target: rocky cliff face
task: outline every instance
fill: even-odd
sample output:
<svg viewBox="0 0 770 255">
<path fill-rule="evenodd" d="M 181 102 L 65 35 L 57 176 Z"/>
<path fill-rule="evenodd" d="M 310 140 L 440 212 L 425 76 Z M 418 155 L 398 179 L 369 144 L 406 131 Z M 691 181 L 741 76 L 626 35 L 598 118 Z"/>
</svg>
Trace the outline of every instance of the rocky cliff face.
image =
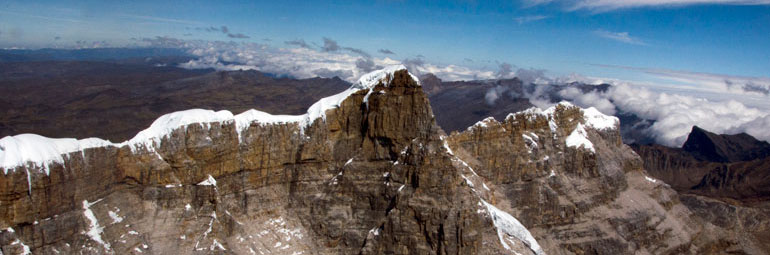
<svg viewBox="0 0 770 255">
<path fill-rule="evenodd" d="M 227 112 L 190 111 L 163 116 L 132 140 L 119 144 L 96 140 L 69 141 L 27 136 L 6 137 L 0 141 L 4 174 L 0 179 L 0 241 L 3 254 L 75 254 L 408 254 L 528 254 L 717 253 L 727 248 L 742 251 L 753 247 L 750 240 L 742 243 L 728 238 L 731 233 L 710 224 L 681 205 L 675 192 L 663 183 L 646 176 L 638 156 L 621 143 L 616 119 L 563 103 L 545 111 L 533 109 L 507 117 L 502 123 L 490 119 L 448 137 L 436 124 L 430 105 L 417 80 L 400 66 L 368 74 L 342 94 L 322 99 L 301 116 L 276 116 L 252 110 L 235 116 Z"/>
<path fill-rule="evenodd" d="M 111 145 L 72 152 L 51 164 L 26 164 L 7 169 L 0 182 L 0 223 L 5 230 L 0 233 L 0 243 L 5 254 L 24 253 L 141 253 L 174 254 L 212 253 L 345 254 L 355 253 L 442 254 L 504 253 L 509 250 L 521 253 L 540 253 L 537 243 L 518 227 L 515 219 L 486 202 L 466 185 L 455 158 L 446 147 L 421 86 L 404 70 L 387 73 L 368 87 L 355 87 L 330 109 L 321 109 L 323 116 L 307 121 L 252 121 L 242 130 L 237 120 L 184 125 L 148 143 Z M 9 158 L 11 147 L 4 149 Z M 320 105 L 335 100 L 327 98 Z"/>
<path fill-rule="evenodd" d="M 563 103 L 545 111 L 532 110 L 510 115 L 501 122 L 491 119 L 480 122 L 461 133 L 453 133 L 449 140 L 456 154 L 471 165 L 493 191 L 494 199 L 501 208 L 510 208 L 511 214 L 522 221 L 549 254 L 709 254 L 738 253 L 761 254 L 767 252 L 762 236 L 743 233 L 741 229 L 763 230 L 767 225 L 760 220 L 751 221 L 751 215 L 762 217 L 765 213 L 754 210 L 737 219 L 725 219 L 735 214 L 708 211 L 709 203 L 687 196 L 687 207 L 682 203 L 677 192 L 661 181 L 648 176 L 639 157 L 627 146 L 621 143 L 617 120 L 599 114 L 593 109 L 584 110 Z M 582 129 L 588 142 L 578 143 L 573 141 Z M 733 206 L 723 206 L 724 211 L 736 210 Z M 716 219 L 724 219 L 722 224 L 711 224 Z M 691 209 L 689 204 L 699 204 Z"/>
</svg>

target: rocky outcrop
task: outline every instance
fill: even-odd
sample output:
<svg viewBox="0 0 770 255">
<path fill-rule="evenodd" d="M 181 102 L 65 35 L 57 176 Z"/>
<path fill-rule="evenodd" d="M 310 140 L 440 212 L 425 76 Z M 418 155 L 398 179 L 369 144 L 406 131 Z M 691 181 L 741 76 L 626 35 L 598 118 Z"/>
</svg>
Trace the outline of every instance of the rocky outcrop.
<svg viewBox="0 0 770 255">
<path fill-rule="evenodd" d="M 745 133 L 733 135 L 718 135 L 705 130 L 697 126 L 693 126 L 692 130 L 682 148 L 685 151 L 689 153 L 699 160 L 714 162 L 730 162 L 749 161 L 770 156 L 770 144 L 764 141 L 760 141 Z"/>
<path fill-rule="evenodd" d="M 436 123 L 427 98 L 416 78 L 401 67 L 391 67 L 365 75 L 348 90 L 313 104 L 304 116 L 273 115 L 253 110 L 235 116 L 226 111 L 191 110 L 164 115 L 130 141 L 117 144 L 101 140 L 56 140 L 24 134 L 1 139 L 3 175 L 0 181 L 0 244 L 3 254 L 39 253 L 124 254 L 535 254 L 718 253 L 722 250 L 756 252 L 755 239 L 735 239 L 724 227 L 703 221 L 713 214 L 694 214 L 681 204 L 678 195 L 665 184 L 646 175 L 639 157 L 621 142 L 617 120 L 590 109 L 561 104 L 547 110 L 532 109 L 508 116 L 502 123 L 490 118 L 458 133 L 447 136 Z"/>
<path fill-rule="evenodd" d="M 453 133 L 449 140 L 457 155 L 471 165 L 493 191 L 498 206 L 511 209 L 512 215 L 521 220 L 549 254 L 682 254 L 720 254 L 727 251 L 740 253 L 761 254 L 767 251 L 760 236 L 737 234 L 730 226 L 715 226 L 710 223 L 714 216 L 702 211 L 694 213 L 680 201 L 677 192 L 661 181 L 648 176 L 639 157 L 627 146 L 621 143 L 617 120 L 605 120 L 592 109 L 583 110 L 563 103 L 545 111 L 532 110 L 510 115 L 500 122 L 493 119 L 487 119 L 460 133 Z M 581 144 L 570 141 L 582 127 L 589 142 Z M 755 224 L 757 229 L 764 229 L 764 224 Z"/>
<path fill-rule="evenodd" d="M 307 122 L 293 117 L 271 116 L 253 121 L 242 129 L 237 121 L 220 121 L 188 124 L 170 129 L 169 133 L 142 143 L 123 143 L 74 151 L 49 164 L 25 164 L 7 169 L 0 181 L 0 238 L 4 254 L 21 253 L 27 249 L 35 253 L 119 253 L 192 254 L 196 253 L 363 254 L 493 254 L 514 251 L 521 253 L 541 253 L 536 243 L 514 218 L 484 200 L 465 183 L 462 168 L 446 146 L 421 87 L 405 70 L 373 76 L 373 85 L 355 87 L 337 97 L 323 99 L 309 110 Z"/>
<path fill-rule="evenodd" d="M 682 148 L 671 148 L 659 145 L 641 145 L 635 144 L 631 147 L 640 155 L 644 162 L 644 166 L 651 175 L 664 181 L 681 193 L 697 194 L 727 201 L 731 203 L 736 202 L 748 204 L 764 203 L 770 200 L 770 164 L 770 158 L 766 155 L 770 149 L 770 145 L 745 134 L 729 135 L 718 135 L 707 131 L 695 126 Z"/>
</svg>

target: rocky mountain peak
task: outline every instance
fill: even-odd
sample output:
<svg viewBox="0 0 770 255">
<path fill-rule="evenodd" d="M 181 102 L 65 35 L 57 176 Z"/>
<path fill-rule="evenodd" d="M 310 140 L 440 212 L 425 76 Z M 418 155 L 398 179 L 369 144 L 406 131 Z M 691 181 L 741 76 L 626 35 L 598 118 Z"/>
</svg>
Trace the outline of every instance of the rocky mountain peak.
<svg viewBox="0 0 770 255">
<path fill-rule="evenodd" d="M 697 126 L 693 126 L 692 130 L 682 148 L 697 159 L 706 161 L 717 162 L 734 162 L 751 160 L 770 156 L 770 144 L 764 141 L 760 141 L 749 135 L 744 133 L 732 135 L 728 135 L 724 134 L 720 135 L 710 132 Z"/>
<path fill-rule="evenodd" d="M 436 123 L 427 98 L 418 80 L 400 65 L 369 73 L 347 90 L 314 103 L 304 115 L 273 115 L 253 109 L 234 116 L 231 112 L 195 109 L 164 115 L 144 132 L 123 143 L 65 140 L 66 147 L 49 138 L 37 137 L 35 148 L 45 147 L 52 160 L 34 161 L 15 146 L 29 139 L 21 135 L 3 139 L 1 158 L 8 158 L 7 150 L 20 152 L 0 178 L 0 230 L 0 247 L 3 253 L 56 253 L 115 254 L 136 253 L 169 254 L 497 254 L 593 253 L 602 254 L 694 252 L 723 243 L 719 236 L 703 238 L 706 224 L 692 218 L 668 186 L 647 176 L 637 155 L 621 142 L 616 118 L 563 102 L 545 110 L 534 108 L 510 115 L 502 121 L 489 118 L 467 130 L 447 136 Z"/>
</svg>

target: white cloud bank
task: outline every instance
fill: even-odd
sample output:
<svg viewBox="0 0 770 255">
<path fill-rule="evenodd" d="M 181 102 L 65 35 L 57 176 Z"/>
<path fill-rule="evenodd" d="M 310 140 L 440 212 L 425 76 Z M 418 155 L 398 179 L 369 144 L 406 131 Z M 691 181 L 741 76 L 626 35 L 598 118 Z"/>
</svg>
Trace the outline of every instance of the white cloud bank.
<svg viewBox="0 0 770 255">
<path fill-rule="evenodd" d="M 599 79 L 575 75 L 554 79 L 546 77 L 545 70 L 519 68 L 506 63 L 500 64 L 498 71 L 481 70 L 455 65 L 439 65 L 426 62 L 423 58 L 399 60 L 369 57 L 350 50 L 325 51 L 308 47 L 296 47 L 278 48 L 256 43 L 245 43 L 178 40 L 173 38 L 159 37 L 143 41 L 151 46 L 176 47 L 186 49 L 199 58 L 183 64 L 186 68 L 214 68 L 218 70 L 252 69 L 279 75 L 287 75 L 298 78 L 325 77 L 337 76 L 348 81 L 354 81 L 362 74 L 384 65 L 403 64 L 414 74 L 432 73 L 444 80 L 470 80 L 519 77 L 525 84 L 540 84 L 526 95 L 536 106 L 545 107 L 550 103 L 547 99 L 548 87 L 542 84 L 565 84 L 576 81 L 592 84 L 609 83 L 615 85 L 605 92 L 584 93 L 576 88 L 568 88 L 558 92 L 561 97 L 571 99 L 577 106 L 593 106 L 606 114 L 615 114 L 617 110 L 632 113 L 642 118 L 656 121 L 646 130 L 658 143 L 670 146 L 681 146 L 694 124 L 716 133 L 734 133 L 745 132 L 760 139 L 770 141 L 770 95 L 770 78 L 742 77 L 668 70 L 610 66 L 638 71 L 676 83 L 667 87 L 654 84 L 624 81 L 615 79 Z M 506 91 L 495 89 L 484 96 L 488 103 L 493 103 Z"/>
<path fill-rule="evenodd" d="M 426 62 L 422 59 L 407 59 L 400 61 L 388 57 L 380 58 L 373 57 L 362 50 L 339 45 L 334 41 L 328 38 L 324 38 L 324 45 L 319 49 L 315 49 L 309 44 L 299 40 L 285 43 L 291 47 L 279 48 L 257 43 L 241 43 L 217 41 L 184 40 L 166 37 L 144 38 L 143 43 L 149 46 L 172 47 L 185 49 L 197 58 L 181 65 L 185 68 L 213 68 L 217 70 L 257 70 L 278 75 L 286 75 L 298 78 L 325 77 L 329 78 L 336 76 L 351 82 L 355 81 L 363 74 L 387 65 L 402 64 L 408 66 L 410 71 L 417 74 L 432 73 L 444 80 L 463 80 L 486 79 L 494 78 L 494 72 L 474 69 L 455 65 L 439 65 Z"/>
<path fill-rule="evenodd" d="M 723 96 L 710 99 L 691 95 L 658 91 L 635 83 L 615 80 L 609 80 L 613 86 L 606 92 L 581 93 L 577 88 L 568 88 L 559 92 L 560 96 L 570 99 L 577 105 L 584 107 L 593 106 L 606 114 L 615 114 L 617 109 L 625 112 L 632 113 L 643 119 L 656 121 L 645 131 L 651 135 L 657 143 L 675 147 L 681 146 L 685 141 L 694 124 L 712 132 L 732 134 L 745 132 L 761 140 L 770 141 L 770 109 L 748 106 L 739 101 L 741 96 L 729 97 Z"/>
</svg>

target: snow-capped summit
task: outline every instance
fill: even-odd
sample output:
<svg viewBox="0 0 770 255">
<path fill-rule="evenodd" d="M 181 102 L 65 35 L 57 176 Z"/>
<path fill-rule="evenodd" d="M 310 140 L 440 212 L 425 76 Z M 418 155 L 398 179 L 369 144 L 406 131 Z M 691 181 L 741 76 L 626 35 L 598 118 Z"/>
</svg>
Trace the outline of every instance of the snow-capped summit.
<svg viewBox="0 0 770 255">
<path fill-rule="evenodd" d="M 371 88 L 375 86 L 381 81 L 383 81 L 383 84 L 387 86 L 392 80 L 396 71 L 404 70 L 408 69 L 404 65 L 400 64 L 398 65 L 394 65 L 388 66 L 382 69 L 378 70 L 362 75 L 358 82 L 354 84 L 351 88 L 363 89 L 367 89 Z M 412 79 L 420 85 L 420 80 L 413 74 L 409 73 Z"/>
<path fill-rule="evenodd" d="M 112 146 L 120 147 L 129 145 L 134 152 L 140 149 L 154 151 L 155 146 L 159 146 L 162 139 L 174 130 L 198 123 L 205 125 L 216 122 L 221 123 L 234 121 L 237 126 L 238 135 L 253 122 L 264 124 L 298 123 L 301 130 L 310 125 L 317 119 L 321 118 L 326 121 L 326 111 L 337 107 L 352 94 L 360 90 L 369 89 L 371 94 L 371 89 L 381 81 L 387 86 L 392 81 L 395 72 L 406 69 L 405 65 L 393 65 L 363 75 L 359 80 L 348 89 L 337 94 L 321 99 L 309 107 L 307 113 L 302 115 L 275 115 L 252 109 L 236 115 L 227 110 L 217 111 L 198 109 L 192 109 L 165 114 L 154 121 L 151 126 L 140 132 L 132 139 L 119 143 L 113 143 L 109 141 L 97 138 L 92 138 L 80 140 L 69 138 L 55 139 L 32 134 L 24 134 L 13 136 L 8 136 L 0 139 L 0 168 L 4 169 L 5 175 L 10 170 L 28 163 L 39 167 L 48 175 L 48 164 L 64 162 L 63 156 L 73 152 L 81 151 L 88 148 Z M 411 78 L 419 84 L 418 78 L 410 73 Z"/>
</svg>

